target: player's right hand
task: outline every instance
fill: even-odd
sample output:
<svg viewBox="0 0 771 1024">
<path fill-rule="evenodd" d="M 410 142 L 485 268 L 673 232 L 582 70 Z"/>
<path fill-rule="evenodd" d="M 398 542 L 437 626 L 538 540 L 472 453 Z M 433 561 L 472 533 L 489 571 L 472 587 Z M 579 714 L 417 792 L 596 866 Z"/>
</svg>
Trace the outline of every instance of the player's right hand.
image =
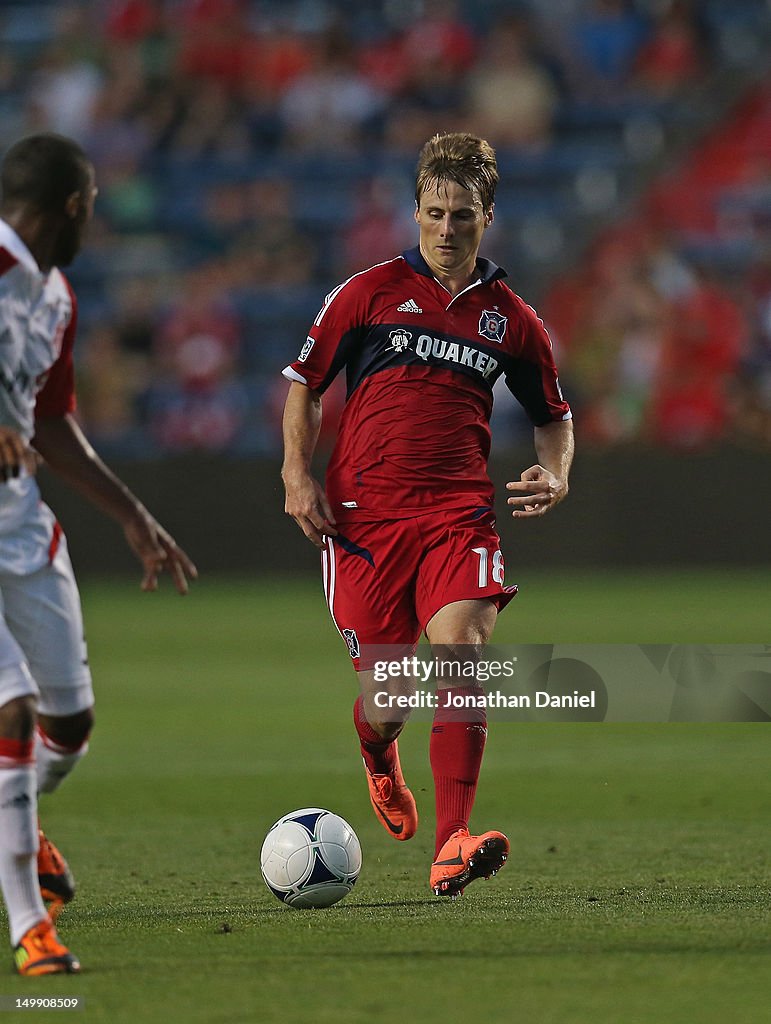
<svg viewBox="0 0 771 1024">
<path fill-rule="evenodd" d="M 322 487 L 310 474 L 305 473 L 300 475 L 284 475 L 284 482 L 286 491 L 285 512 L 293 518 L 308 539 L 318 548 L 324 549 L 324 536 L 337 536 L 336 524 L 330 503 Z"/>
<path fill-rule="evenodd" d="M 35 472 L 37 465 L 37 457 L 35 453 L 15 430 L 9 427 L 0 426 L 0 481 L 6 482 L 10 479 L 18 477 L 23 466 L 31 473 Z"/>
</svg>

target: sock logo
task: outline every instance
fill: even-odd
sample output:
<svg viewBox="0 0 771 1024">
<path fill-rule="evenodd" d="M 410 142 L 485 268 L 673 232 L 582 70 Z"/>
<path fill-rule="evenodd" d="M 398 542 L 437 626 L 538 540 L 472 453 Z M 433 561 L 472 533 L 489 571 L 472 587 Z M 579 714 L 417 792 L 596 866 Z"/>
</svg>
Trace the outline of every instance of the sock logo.
<svg viewBox="0 0 771 1024">
<path fill-rule="evenodd" d="M 29 794 L 25 792 L 23 792 L 11 798 L 1 805 L 0 806 L 2 810 L 13 808 L 25 808 L 31 806 L 31 800 Z"/>
<path fill-rule="evenodd" d="M 480 732 L 485 738 L 487 735 L 487 727 L 479 723 L 467 726 L 467 732 Z"/>
</svg>

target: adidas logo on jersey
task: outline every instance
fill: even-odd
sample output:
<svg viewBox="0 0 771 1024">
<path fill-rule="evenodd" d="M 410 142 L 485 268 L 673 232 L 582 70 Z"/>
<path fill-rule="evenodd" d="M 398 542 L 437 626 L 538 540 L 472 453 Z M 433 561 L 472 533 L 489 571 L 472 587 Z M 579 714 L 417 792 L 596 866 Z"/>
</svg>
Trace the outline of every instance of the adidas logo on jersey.
<svg viewBox="0 0 771 1024">
<path fill-rule="evenodd" d="M 397 307 L 397 311 L 403 312 L 422 313 L 423 311 L 411 297 L 406 301 Z"/>
</svg>

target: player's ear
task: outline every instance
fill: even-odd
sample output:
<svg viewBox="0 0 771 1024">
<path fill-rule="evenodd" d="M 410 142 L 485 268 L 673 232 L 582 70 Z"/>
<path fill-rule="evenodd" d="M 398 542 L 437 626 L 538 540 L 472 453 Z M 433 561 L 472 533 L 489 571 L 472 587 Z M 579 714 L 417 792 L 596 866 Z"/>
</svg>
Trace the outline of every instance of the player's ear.
<svg viewBox="0 0 771 1024">
<path fill-rule="evenodd" d="M 485 214 L 484 219 L 485 228 L 489 227 L 493 223 L 494 217 L 494 203 L 490 208 Z"/>
<path fill-rule="evenodd" d="M 414 218 L 416 223 L 420 223 L 419 210 L 419 204 L 416 198 L 415 203 Z"/>
<path fill-rule="evenodd" d="M 81 208 L 82 194 L 80 190 L 70 193 L 65 202 L 64 209 L 65 216 L 69 219 L 73 220 L 77 219 Z"/>
</svg>

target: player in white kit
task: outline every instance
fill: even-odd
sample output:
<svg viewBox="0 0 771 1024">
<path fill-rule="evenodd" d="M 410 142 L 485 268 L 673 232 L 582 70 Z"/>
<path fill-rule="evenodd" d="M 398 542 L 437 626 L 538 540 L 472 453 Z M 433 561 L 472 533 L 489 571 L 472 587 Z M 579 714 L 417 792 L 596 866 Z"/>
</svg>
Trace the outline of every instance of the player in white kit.
<svg viewBox="0 0 771 1024">
<path fill-rule="evenodd" d="M 59 940 L 53 921 L 75 890 L 66 862 L 37 826 L 37 794 L 54 790 L 86 753 L 94 702 L 79 599 L 63 533 L 50 509 L 42 501 L 34 474 L 37 458 L 122 526 L 127 541 L 143 565 L 142 589 L 156 590 L 158 573 L 168 570 L 180 594 L 197 574 L 194 564 L 130 491 L 99 459 L 76 424 L 72 349 L 77 315 L 75 295 L 58 267 L 68 265 L 78 252 L 96 195 L 93 168 L 78 144 L 50 133 L 25 137 L 10 149 L 2 162 L 0 212 L 0 885 L 7 910 L 16 971 L 23 975 L 75 973 L 81 968 L 76 958 Z"/>
</svg>

